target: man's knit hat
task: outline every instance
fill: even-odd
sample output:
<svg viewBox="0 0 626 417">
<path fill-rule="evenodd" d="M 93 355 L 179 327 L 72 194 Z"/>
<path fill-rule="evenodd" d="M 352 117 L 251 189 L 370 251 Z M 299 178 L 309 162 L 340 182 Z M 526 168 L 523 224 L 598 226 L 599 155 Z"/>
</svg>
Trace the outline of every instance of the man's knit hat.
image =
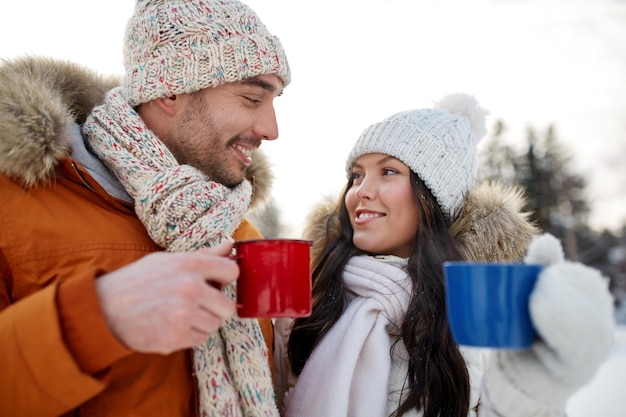
<svg viewBox="0 0 626 417">
<path fill-rule="evenodd" d="M 372 125 L 363 132 L 353 147 L 347 159 L 346 168 L 349 177 L 354 163 L 360 156 L 370 153 L 382 153 L 395 157 L 404 163 L 417 174 L 430 190 L 447 216 L 455 218 L 462 206 L 464 196 L 475 184 L 477 173 L 477 143 L 486 133 L 486 112 L 472 95 L 457 93 L 445 97 L 433 108 L 406 111 L 398 113 L 378 123 Z"/>
<path fill-rule="evenodd" d="M 134 13 L 126 27 L 124 50 L 124 62 L 126 73 L 124 83 L 124 92 L 130 104 L 135 106 L 153 99 L 197 91 L 209 87 L 216 87 L 227 82 L 233 82 L 263 74 L 277 74 L 286 86 L 290 81 L 290 69 L 282 46 L 278 38 L 270 33 L 253 10 L 237 0 L 137 0 Z"/>
</svg>

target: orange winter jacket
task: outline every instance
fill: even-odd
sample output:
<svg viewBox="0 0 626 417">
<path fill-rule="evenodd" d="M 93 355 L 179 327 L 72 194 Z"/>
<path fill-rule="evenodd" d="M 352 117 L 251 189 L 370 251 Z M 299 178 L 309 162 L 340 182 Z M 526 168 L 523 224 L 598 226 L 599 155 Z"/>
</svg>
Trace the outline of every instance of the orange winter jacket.
<svg viewBox="0 0 626 417">
<path fill-rule="evenodd" d="M 7 109 L 7 90 L 0 85 L 0 235 L 0 416 L 114 416 L 187 417 L 197 415 L 196 382 L 192 374 L 190 351 L 181 351 L 168 355 L 134 353 L 121 344 L 109 331 L 97 301 L 95 282 L 98 277 L 160 249 L 151 240 L 129 204 L 110 196 L 80 163 L 70 157 L 67 144 L 56 145 L 62 138 L 63 124 L 48 123 L 60 129 L 47 137 L 44 127 L 51 112 L 46 109 L 24 129 L 25 118 L 12 107 Z M 39 70 L 40 76 L 25 77 L 23 70 L 12 73 L 10 65 L 0 66 L 0 77 L 3 81 L 15 76 L 12 85 L 32 84 L 35 90 L 55 95 L 68 92 L 56 86 L 71 76 L 78 81 L 76 92 L 95 91 L 93 102 L 83 103 L 83 115 L 100 99 L 105 87 L 95 76 L 77 70 L 60 64 L 57 73 L 51 69 L 51 62 L 35 62 L 29 69 Z M 33 164 L 43 164 L 48 157 L 58 159 L 51 164 L 53 171 L 35 179 L 33 187 L 24 187 L 20 180 L 33 179 Z M 260 233 L 252 224 L 244 220 L 233 236 L 237 240 L 260 238 Z M 272 323 L 265 319 L 262 328 L 272 358 Z M 29 95 L 13 97 L 12 105 L 26 107 Z M 68 109 L 58 117 L 81 117 L 78 109 Z M 31 98 L 35 107 L 50 103 L 38 96 Z M 61 80 L 45 80 L 49 74 L 63 74 Z M 66 150 L 55 156 L 59 149 Z"/>
<path fill-rule="evenodd" d="M 193 380 L 189 352 L 183 351 L 165 356 L 133 353 L 119 343 L 107 328 L 96 298 L 95 281 L 98 276 L 123 266 L 153 251 L 160 250 L 150 239 L 131 208 L 107 195 L 95 182 L 91 182 L 97 193 L 85 187 L 70 169 L 77 165 L 68 159 L 63 166 L 63 177 L 58 179 L 52 188 L 39 187 L 27 192 L 4 176 L 0 176 L 0 318 L 0 387 L 0 416 L 46 416 L 71 415 L 76 409 L 88 416 L 126 416 L 133 415 L 168 416 L 194 416 L 196 409 Z M 235 237 L 242 240 L 260 237 L 258 230 L 245 220 L 236 232 Z M 263 328 L 266 341 L 271 342 L 271 322 L 265 321 Z M 81 170 L 82 178 L 89 178 L 88 174 Z M 135 374 L 130 382 L 129 374 Z"/>
</svg>

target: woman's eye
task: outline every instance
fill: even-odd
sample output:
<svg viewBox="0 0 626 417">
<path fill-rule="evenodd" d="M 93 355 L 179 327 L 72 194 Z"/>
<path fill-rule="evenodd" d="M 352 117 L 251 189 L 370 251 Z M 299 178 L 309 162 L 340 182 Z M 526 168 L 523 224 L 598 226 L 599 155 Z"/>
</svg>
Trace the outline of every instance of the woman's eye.
<svg viewBox="0 0 626 417">
<path fill-rule="evenodd" d="M 384 169 L 383 170 L 383 175 L 392 175 L 397 173 L 397 171 L 392 169 L 386 168 Z"/>
<path fill-rule="evenodd" d="M 352 172 L 351 177 L 352 181 L 356 181 L 361 179 L 362 177 L 362 175 L 360 173 L 356 172 Z"/>
</svg>

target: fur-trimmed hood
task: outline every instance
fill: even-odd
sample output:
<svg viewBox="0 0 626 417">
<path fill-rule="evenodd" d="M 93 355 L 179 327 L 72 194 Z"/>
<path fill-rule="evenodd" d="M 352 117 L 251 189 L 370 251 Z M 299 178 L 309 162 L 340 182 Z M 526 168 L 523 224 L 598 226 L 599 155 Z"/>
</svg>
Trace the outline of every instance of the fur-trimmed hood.
<svg viewBox="0 0 626 417">
<path fill-rule="evenodd" d="M 485 181 L 476 185 L 464 199 L 462 212 L 450 227 L 451 235 L 461 243 L 462 256 L 465 260 L 500 262 L 521 262 L 533 237 L 541 232 L 529 219 L 530 214 L 523 211 L 525 198 L 521 188 L 513 186 L 506 186 L 497 182 Z M 312 263 L 316 264 L 328 242 L 336 238 L 340 233 L 338 214 L 339 201 L 335 198 L 327 197 L 315 207 L 306 220 L 303 234 L 304 238 L 313 241 L 311 252 Z"/>
<path fill-rule="evenodd" d="M 55 176 L 60 161 L 72 153 L 69 138 L 73 123 L 81 125 L 86 119 L 93 107 L 101 104 L 107 91 L 121 83 L 121 78 L 116 76 L 103 76 L 87 68 L 71 62 L 45 57 L 24 57 L 0 62 L 0 172 L 28 187 L 52 180 Z M 262 151 L 256 150 L 253 154 L 253 162 L 248 171 L 249 175 L 254 177 L 254 195 L 251 207 L 255 208 L 261 205 L 269 198 L 273 177 L 269 161 Z"/>
</svg>

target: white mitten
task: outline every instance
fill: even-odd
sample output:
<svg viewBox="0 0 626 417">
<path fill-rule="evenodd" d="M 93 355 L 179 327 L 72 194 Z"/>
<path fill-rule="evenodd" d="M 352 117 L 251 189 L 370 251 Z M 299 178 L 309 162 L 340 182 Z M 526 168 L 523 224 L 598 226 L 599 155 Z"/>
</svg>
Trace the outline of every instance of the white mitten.
<svg viewBox="0 0 626 417">
<path fill-rule="evenodd" d="M 567 400 L 575 392 L 590 381 L 600 366 L 607 358 L 613 342 L 613 300 L 608 288 L 608 282 L 597 270 L 578 263 L 565 261 L 560 243 L 553 235 L 545 234 L 531 241 L 524 263 L 544 265 L 531 296 L 529 308 L 533 324 L 540 338 L 527 350 L 494 350 L 489 368 L 483 380 L 483 396 L 491 411 L 506 417 L 551 417 L 564 415 Z M 490 415 L 486 412 L 480 415 Z"/>
</svg>

